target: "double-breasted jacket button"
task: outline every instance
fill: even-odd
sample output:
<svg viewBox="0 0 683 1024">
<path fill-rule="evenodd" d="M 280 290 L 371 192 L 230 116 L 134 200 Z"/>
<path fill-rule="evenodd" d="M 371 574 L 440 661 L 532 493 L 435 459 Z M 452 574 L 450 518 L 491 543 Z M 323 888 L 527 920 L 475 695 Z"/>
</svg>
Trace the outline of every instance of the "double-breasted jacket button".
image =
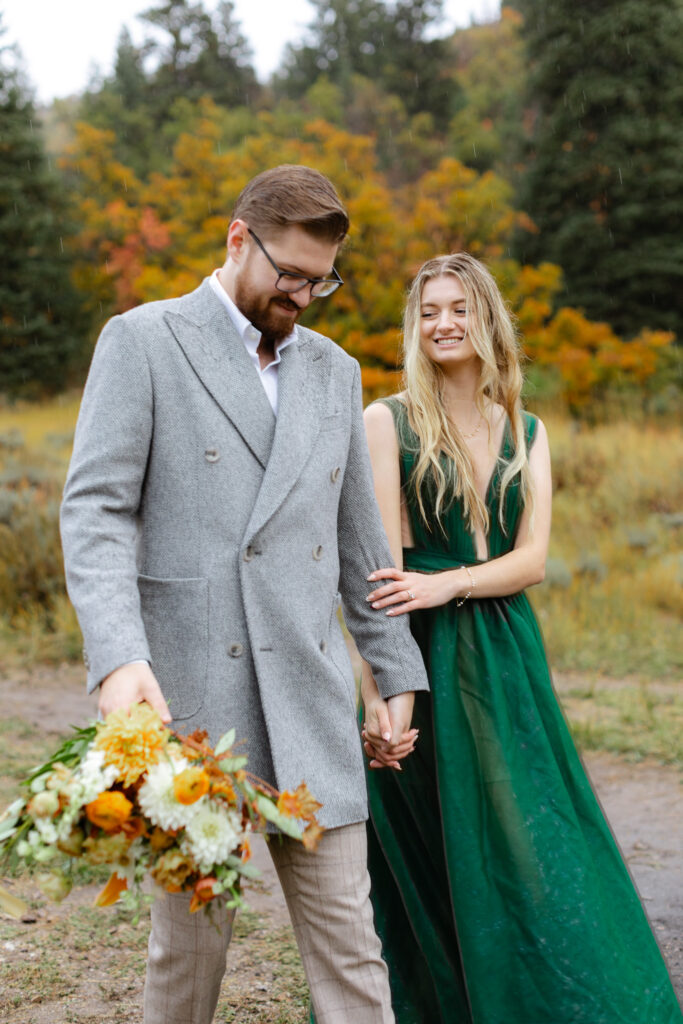
<svg viewBox="0 0 683 1024">
<path fill-rule="evenodd" d="M 337 466 L 331 471 L 330 478 L 332 483 L 336 483 L 339 477 L 341 471 L 341 467 Z"/>
<path fill-rule="evenodd" d="M 220 458 L 220 453 L 218 449 L 214 447 L 208 447 L 205 451 L 204 456 L 207 462 L 212 463 L 217 462 Z"/>
<path fill-rule="evenodd" d="M 320 649 L 323 654 L 327 654 L 328 649 L 328 645 L 326 640 L 324 639 L 320 641 Z"/>
<path fill-rule="evenodd" d="M 250 562 L 256 553 L 255 549 L 252 545 L 248 545 L 243 554 L 243 560 L 246 562 Z"/>
<path fill-rule="evenodd" d="M 231 644 L 229 648 L 229 653 L 231 657 L 236 658 L 240 657 L 243 653 L 243 645 L 237 642 Z"/>
<path fill-rule="evenodd" d="M 313 549 L 312 553 L 314 560 L 321 560 L 323 553 L 323 549 L 322 545 L 318 545 Z"/>
<path fill-rule="evenodd" d="M 82 654 L 83 661 L 85 668 L 89 670 L 91 666 L 89 656 L 87 650 L 83 647 Z"/>
</svg>

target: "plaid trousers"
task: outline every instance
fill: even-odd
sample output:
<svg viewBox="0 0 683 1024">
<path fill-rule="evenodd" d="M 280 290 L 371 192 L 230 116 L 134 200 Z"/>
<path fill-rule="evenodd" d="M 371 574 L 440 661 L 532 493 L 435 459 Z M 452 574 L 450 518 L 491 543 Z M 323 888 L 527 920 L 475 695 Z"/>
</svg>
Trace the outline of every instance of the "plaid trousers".
<svg viewBox="0 0 683 1024">
<path fill-rule="evenodd" d="M 315 854 L 306 852 L 299 842 L 286 837 L 272 839 L 268 846 L 284 892 L 311 993 L 317 1024 L 394 1024 L 387 971 L 374 927 L 369 891 L 365 822 L 325 831 Z M 153 904 L 144 1004 L 144 1024 L 211 1024 L 225 970 L 234 912 L 217 906 L 213 924 L 202 912 L 188 914 L 189 895 L 177 893 Z"/>
</svg>

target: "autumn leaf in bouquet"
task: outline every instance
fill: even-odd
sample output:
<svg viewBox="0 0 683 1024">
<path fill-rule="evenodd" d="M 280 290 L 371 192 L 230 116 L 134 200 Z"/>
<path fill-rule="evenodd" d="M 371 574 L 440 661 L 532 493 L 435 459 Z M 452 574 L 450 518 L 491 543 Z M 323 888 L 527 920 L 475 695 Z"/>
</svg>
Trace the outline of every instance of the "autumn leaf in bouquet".
<svg viewBox="0 0 683 1024">
<path fill-rule="evenodd" d="M 57 902 L 70 892 L 74 864 L 108 865 L 112 873 L 95 904 L 108 907 L 124 895 L 140 906 L 143 881 L 152 879 L 154 892 L 192 892 L 190 910 L 209 909 L 213 899 L 222 895 L 230 907 L 242 903 L 242 882 L 260 877 L 258 870 L 249 863 L 251 833 L 276 829 L 314 851 L 323 830 L 315 818 L 320 806 L 303 782 L 295 791 L 280 793 L 246 770 L 247 756 L 235 750 L 235 732 L 231 729 L 212 749 L 203 731 L 184 737 L 166 727 L 152 706 L 141 703 L 111 713 L 102 721 L 76 731 L 47 762 L 36 768 L 24 783 L 27 793 L 9 806 L 0 819 L 0 861 L 12 867 L 28 867 L 45 897 Z M 27 908 L 12 894 L 0 886 L 0 909 L 19 918 Z"/>
</svg>

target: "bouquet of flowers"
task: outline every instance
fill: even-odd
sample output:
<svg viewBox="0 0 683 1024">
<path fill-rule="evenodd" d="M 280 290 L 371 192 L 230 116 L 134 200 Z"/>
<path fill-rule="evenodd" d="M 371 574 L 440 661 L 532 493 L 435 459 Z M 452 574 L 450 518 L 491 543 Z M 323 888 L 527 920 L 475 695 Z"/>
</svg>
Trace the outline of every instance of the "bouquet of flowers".
<svg viewBox="0 0 683 1024">
<path fill-rule="evenodd" d="M 95 905 L 110 906 L 126 891 L 140 900 L 142 880 L 149 875 L 160 891 L 192 893 L 190 911 L 210 907 L 211 900 L 223 893 L 230 907 L 241 903 L 241 879 L 257 878 L 260 872 L 249 864 L 251 831 L 265 829 L 268 822 L 313 850 L 323 830 L 314 817 L 320 806 L 303 783 L 293 792 L 280 793 L 246 771 L 247 757 L 234 751 L 235 730 L 224 735 L 213 750 L 207 743 L 206 733 L 198 731 L 184 738 L 163 725 L 157 711 L 141 702 L 74 733 L 47 762 L 36 769 L 25 782 L 27 797 L 17 799 L 0 818 L 0 860 L 36 869 L 36 881 L 46 897 L 57 902 L 71 890 L 70 869 L 76 862 L 110 865 L 111 875 Z M 13 896 L 0 888 L 0 907 L 18 917 L 27 909 Z"/>
</svg>

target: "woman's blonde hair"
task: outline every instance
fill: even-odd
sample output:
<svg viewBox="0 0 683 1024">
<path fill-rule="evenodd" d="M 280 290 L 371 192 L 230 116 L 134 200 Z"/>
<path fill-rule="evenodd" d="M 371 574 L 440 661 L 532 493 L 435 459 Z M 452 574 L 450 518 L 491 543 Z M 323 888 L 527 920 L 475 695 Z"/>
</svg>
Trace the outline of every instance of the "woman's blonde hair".
<svg viewBox="0 0 683 1024">
<path fill-rule="evenodd" d="M 440 525 L 442 514 L 456 498 L 461 498 L 469 527 L 473 532 L 478 524 L 487 535 L 490 527 L 487 507 L 477 491 L 471 456 L 461 433 L 448 416 L 443 399 L 445 378 L 442 369 L 426 355 L 421 344 L 421 301 L 426 281 L 449 275 L 456 277 L 464 289 L 467 318 L 467 333 L 480 360 L 481 371 L 475 397 L 477 409 L 489 421 L 485 411 L 491 403 L 500 403 L 509 418 L 514 454 L 506 464 L 500 480 L 500 521 L 503 526 L 503 503 L 506 490 L 512 480 L 520 473 L 523 502 L 533 499 L 520 397 L 523 381 L 520 365 L 520 348 L 511 315 L 490 272 L 483 264 L 466 252 L 432 258 L 422 266 L 410 288 L 405 309 L 403 330 L 404 390 L 410 425 L 421 441 L 413 478 L 421 515 L 426 525 L 430 526 L 423 501 L 423 484 L 427 479 L 435 486 L 435 514 Z"/>
</svg>

